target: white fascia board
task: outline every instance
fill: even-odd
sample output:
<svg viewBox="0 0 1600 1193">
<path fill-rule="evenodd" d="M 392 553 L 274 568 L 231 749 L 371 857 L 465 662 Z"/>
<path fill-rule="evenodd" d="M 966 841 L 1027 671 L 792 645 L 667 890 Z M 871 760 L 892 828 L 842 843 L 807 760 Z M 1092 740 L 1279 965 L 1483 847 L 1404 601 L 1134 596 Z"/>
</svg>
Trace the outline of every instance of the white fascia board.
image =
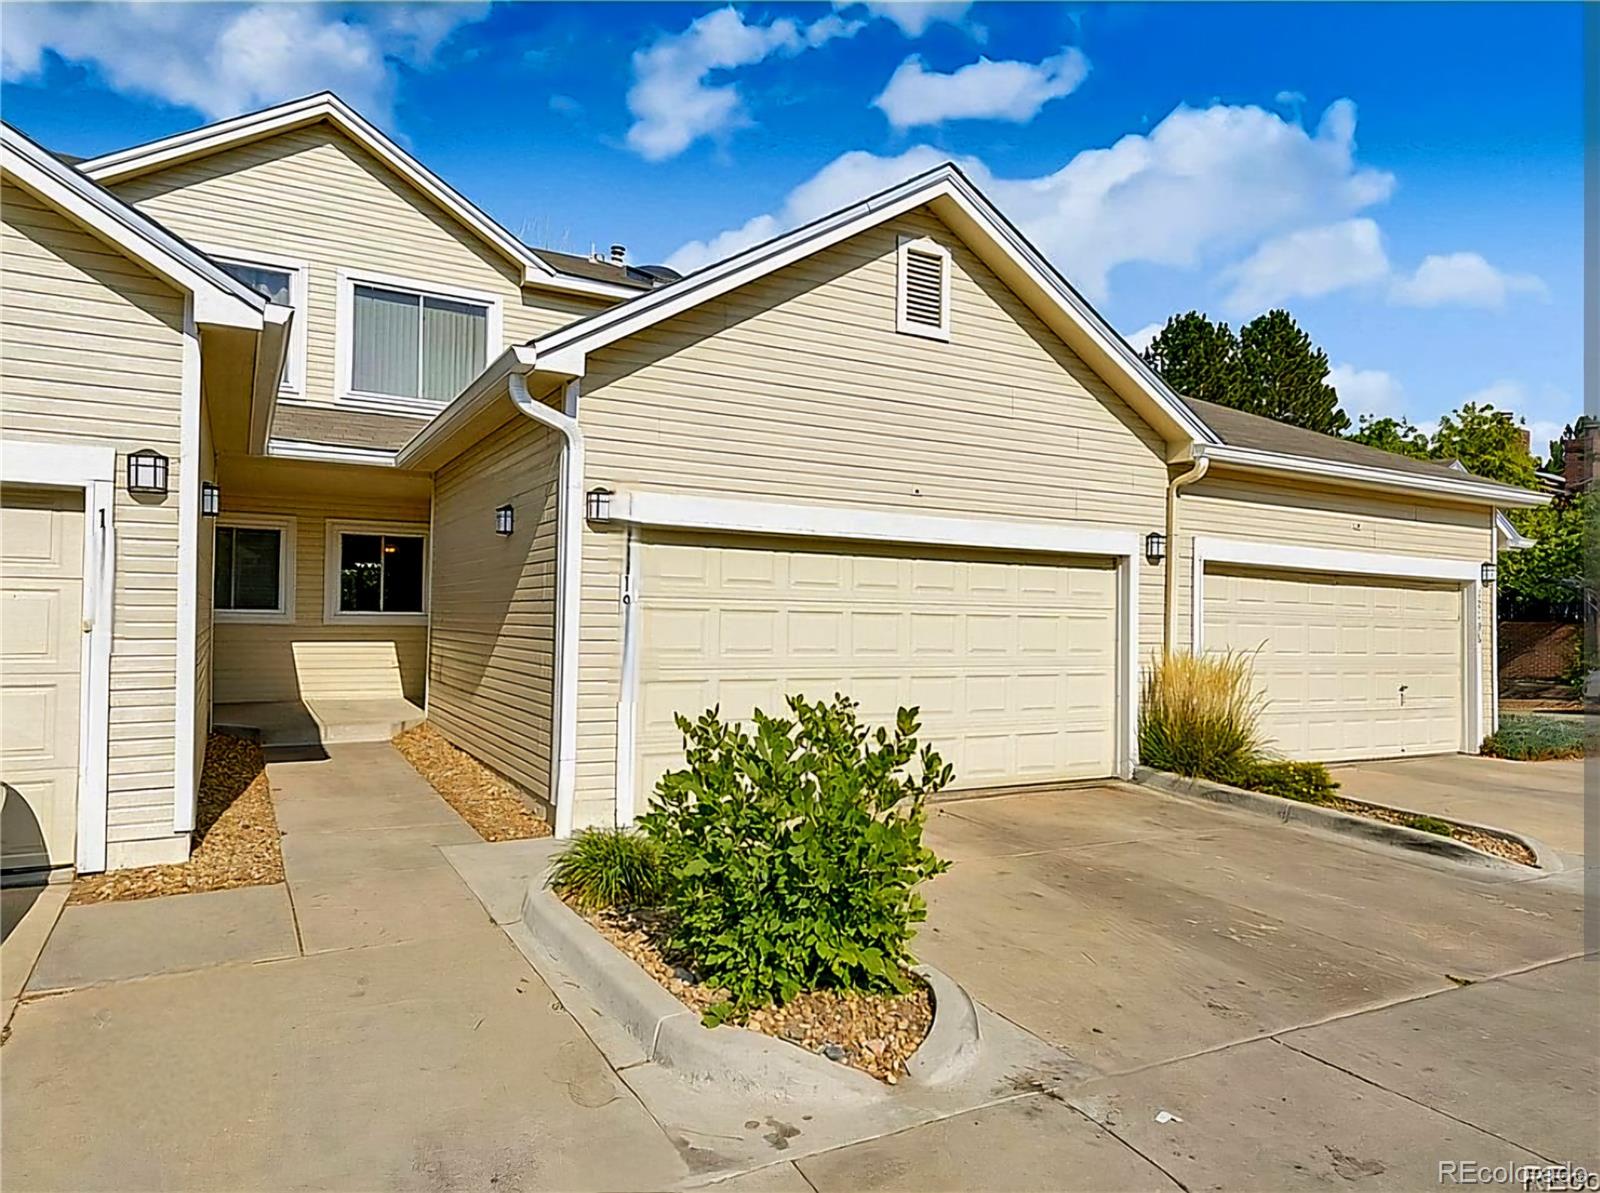
<svg viewBox="0 0 1600 1193">
<path fill-rule="evenodd" d="M 507 379 L 513 372 L 524 373 L 532 368 L 532 353 L 513 345 L 491 360 L 485 368 L 455 399 L 415 433 L 395 454 L 395 463 L 400 468 L 430 471 L 449 458 L 449 446 L 459 432 L 479 414 L 499 401 L 510 401 L 506 386 Z"/>
<path fill-rule="evenodd" d="M 777 238 L 751 248 L 667 286 L 536 339 L 542 363 L 556 354 L 588 353 L 686 311 L 834 245 L 876 225 L 927 204 L 951 204 L 980 229 L 995 251 L 1004 254 L 1081 333 L 1097 344 L 1110 360 L 1122 366 L 1146 396 L 1197 443 L 1216 443 L 1216 436 L 1166 387 L 1110 327 L 953 165 L 944 165 Z"/>
<path fill-rule="evenodd" d="M 1549 494 L 1484 481 L 1425 476 L 1369 466 L 1290 455 L 1230 445 L 1202 444 L 1194 447 L 1195 458 L 1206 457 L 1221 465 L 1293 476 L 1321 477 L 1360 487 L 1423 493 L 1508 507 L 1529 507 L 1549 504 Z"/>
<path fill-rule="evenodd" d="M 1241 566 L 1406 579 L 1465 583 L 1479 581 L 1482 561 L 1446 559 L 1340 549 L 1332 549 L 1202 536 L 1196 536 L 1193 549 L 1198 583 L 1205 563 L 1220 563 Z"/>
<path fill-rule="evenodd" d="M 111 183 L 231 147 L 325 120 L 366 149 L 429 198 L 522 269 L 522 284 L 569 292 L 622 298 L 637 293 L 629 288 L 565 276 L 542 259 L 497 222 L 399 146 L 331 92 L 325 92 L 94 158 L 82 163 L 78 169 L 98 182 Z"/>
<path fill-rule="evenodd" d="M 1530 548 L 1536 545 L 1538 540 L 1524 536 L 1517 530 L 1504 513 L 1497 510 L 1495 514 L 1495 529 L 1499 548 L 1505 550 L 1521 550 Z"/>
<path fill-rule="evenodd" d="M 1139 533 L 1050 522 L 1012 522 L 839 507 L 766 502 L 646 490 L 621 491 L 612 498 L 612 519 L 636 525 L 730 533 L 980 548 L 1011 552 L 1128 557 L 1138 554 Z"/>
<path fill-rule="evenodd" d="M 261 330 L 267 301 L 231 277 L 216 264 L 148 218 L 52 156 L 7 124 L 3 129 L 3 163 L 5 172 L 21 185 L 100 238 L 193 297 L 193 317 L 197 324 Z"/>
<path fill-rule="evenodd" d="M 264 316 L 263 333 L 258 342 L 252 384 L 247 453 L 259 456 L 265 452 L 276 409 L 285 360 L 289 351 L 294 324 L 294 308 L 269 304 Z"/>
<path fill-rule="evenodd" d="M 274 457 L 349 463 L 373 466 L 393 467 L 395 463 L 395 453 L 386 450 L 273 438 L 267 441 L 265 454 Z"/>
</svg>

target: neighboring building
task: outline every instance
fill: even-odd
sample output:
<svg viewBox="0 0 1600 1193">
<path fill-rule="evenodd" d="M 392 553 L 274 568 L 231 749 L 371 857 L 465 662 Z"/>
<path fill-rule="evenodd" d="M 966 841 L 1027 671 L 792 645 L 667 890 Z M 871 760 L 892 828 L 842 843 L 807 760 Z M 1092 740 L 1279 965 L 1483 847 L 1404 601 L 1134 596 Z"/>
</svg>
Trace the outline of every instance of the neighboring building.
<svg viewBox="0 0 1600 1193">
<path fill-rule="evenodd" d="M 673 713 L 779 707 L 785 692 L 851 692 L 873 720 L 913 703 L 965 788 L 1128 774 L 1134 761 L 1138 667 L 1162 646 L 1259 650 L 1270 732 L 1288 755 L 1331 759 L 1474 750 L 1494 718 L 1494 623 L 1483 571 L 1506 536 L 1496 510 L 1545 500 L 1480 478 L 1176 396 L 953 166 L 932 171 L 679 281 L 666 271 L 528 249 L 342 104 L 326 94 L 55 170 L 96 201 L 179 245 L 264 322 L 253 359 L 209 364 L 213 331 L 199 323 L 211 439 L 166 432 L 149 420 L 112 435 L 97 413 L 107 381 L 58 385 L 46 412 L 21 398 L 35 359 L 63 378 L 77 339 L 0 361 L 8 527 L 49 490 L 11 488 L 13 459 L 79 434 L 125 451 L 148 441 L 171 460 L 176 587 L 194 586 L 194 609 L 147 618 L 150 593 L 118 589 L 119 617 L 144 632 L 125 682 L 112 654 L 109 725 L 158 724 L 119 693 L 159 682 L 193 722 L 168 755 L 192 758 L 217 707 L 231 720 L 262 704 L 412 700 L 443 733 L 541 801 L 558 830 L 630 819 L 679 750 Z M 97 754 L 76 776 L 79 847 L 48 855 L 87 870 L 181 852 L 194 768 L 149 769 L 140 820 L 108 819 L 122 851 L 84 849 Z M 4 308 L 51 328 L 87 308 L 13 276 L 8 252 Z M 221 516 L 181 518 L 213 442 Z M 276 393 L 224 394 L 224 384 L 281 375 Z M 32 191 L 4 212 L 9 247 L 14 217 L 49 202 Z M 61 231 L 29 240 L 47 258 L 70 239 Z M 33 573 L 7 558 L 6 598 Z M 90 738 L 108 718 L 97 704 L 82 714 Z M 162 392 L 182 424 L 186 388 Z M 107 272 L 104 290 L 144 290 Z M 116 512 L 131 533 L 145 507 Z"/>
<path fill-rule="evenodd" d="M 1567 494 L 1577 494 L 1593 487 L 1597 474 L 1600 470 L 1600 421 L 1586 415 L 1579 418 L 1562 440 L 1562 461 L 1561 490 Z"/>
</svg>

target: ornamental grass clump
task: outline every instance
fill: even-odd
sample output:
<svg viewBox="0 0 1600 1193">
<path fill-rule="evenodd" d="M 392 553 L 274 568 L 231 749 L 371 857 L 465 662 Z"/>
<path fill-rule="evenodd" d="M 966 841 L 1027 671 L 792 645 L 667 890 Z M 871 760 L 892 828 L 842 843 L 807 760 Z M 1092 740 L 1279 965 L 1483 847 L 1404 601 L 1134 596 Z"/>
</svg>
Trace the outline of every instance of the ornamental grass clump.
<svg viewBox="0 0 1600 1193">
<path fill-rule="evenodd" d="M 548 883 L 558 896 L 578 910 L 587 913 L 613 908 L 651 907 L 661 900 L 665 878 L 660 849 L 656 842 L 640 833 L 620 828 L 593 828 L 579 831 L 557 857 Z"/>
<path fill-rule="evenodd" d="M 1263 755 L 1259 723 L 1264 703 L 1253 687 L 1252 655 L 1240 652 L 1204 654 L 1174 653 L 1153 661 L 1142 681 L 1139 733 L 1140 759 L 1145 765 L 1186 776 L 1224 781 L 1243 772 Z"/>
<path fill-rule="evenodd" d="M 712 1024 L 755 1007 L 791 999 L 802 990 L 827 989 L 903 993 L 908 990 L 909 942 L 926 911 L 916 887 L 948 866 L 922 844 L 927 799 L 951 782 L 952 770 L 931 746 L 919 746 L 917 709 L 900 709 L 892 731 L 862 726 L 855 702 L 838 694 L 830 703 L 787 697 L 790 718 L 754 713 L 753 733 L 709 710 L 696 721 L 676 718 L 685 742 L 686 766 L 661 778 L 651 810 L 639 818 L 642 827 L 663 849 L 668 878 L 662 906 L 671 919 L 669 948 L 685 957 L 704 983 L 729 992 L 704 1018 Z"/>
</svg>

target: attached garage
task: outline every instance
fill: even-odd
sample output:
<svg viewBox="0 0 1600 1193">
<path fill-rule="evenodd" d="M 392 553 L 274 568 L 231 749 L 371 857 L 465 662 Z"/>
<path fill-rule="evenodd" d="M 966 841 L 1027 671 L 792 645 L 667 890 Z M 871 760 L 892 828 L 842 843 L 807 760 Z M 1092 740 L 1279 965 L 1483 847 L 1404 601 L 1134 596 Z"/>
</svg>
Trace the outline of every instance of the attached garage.
<svg viewBox="0 0 1600 1193">
<path fill-rule="evenodd" d="M 1197 539 L 1195 586 L 1195 640 L 1204 650 L 1252 653 L 1259 691 L 1264 698 L 1263 727 L 1273 749 L 1289 758 L 1326 762 L 1456 752 L 1476 745 L 1477 655 L 1478 565 Z"/>
<path fill-rule="evenodd" d="M 756 708 L 781 715 L 788 693 L 819 700 L 840 691 L 857 700 L 869 724 L 892 724 L 897 707 L 920 706 L 923 741 L 933 743 L 954 769 L 958 789 L 1111 776 L 1117 771 L 1118 575 L 1114 559 L 1059 556 L 1022 557 L 895 545 L 656 534 L 639 542 L 638 795 L 649 792 L 662 772 L 682 762 L 681 736 L 673 719 L 719 705 L 725 717 L 747 720 Z"/>
</svg>

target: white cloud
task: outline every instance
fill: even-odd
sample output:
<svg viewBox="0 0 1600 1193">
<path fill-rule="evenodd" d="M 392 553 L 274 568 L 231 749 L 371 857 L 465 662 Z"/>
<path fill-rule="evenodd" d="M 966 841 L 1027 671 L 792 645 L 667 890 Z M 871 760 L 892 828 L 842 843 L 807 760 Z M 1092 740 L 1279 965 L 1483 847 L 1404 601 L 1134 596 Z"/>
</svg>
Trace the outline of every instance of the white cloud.
<svg viewBox="0 0 1600 1193">
<path fill-rule="evenodd" d="M 1018 61 L 994 61 L 984 57 L 949 74 L 926 71 L 919 56 L 905 59 L 874 102 L 897 128 L 931 125 L 954 119 L 995 119 L 1023 123 L 1032 119 L 1046 102 L 1066 96 L 1077 89 L 1089 72 L 1089 61 L 1078 49 L 1070 47 L 1036 64 Z"/>
<path fill-rule="evenodd" d="M 920 37 L 931 25 L 940 22 L 960 24 L 971 6 L 973 0 L 864 0 L 861 6 L 875 16 L 891 20 L 909 37 Z M 851 8 L 856 6 L 853 0 L 835 0 L 835 8 Z"/>
<path fill-rule="evenodd" d="M 1377 369 L 1360 369 L 1345 362 L 1331 367 L 1326 382 L 1337 391 L 1342 408 L 1351 416 L 1353 424 L 1363 415 L 1382 417 L 1401 417 L 1403 409 L 1404 396 L 1402 384 L 1390 373 Z"/>
<path fill-rule="evenodd" d="M 330 88 L 379 121 L 389 119 L 395 62 L 425 68 L 444 39 L 461 26 L 484 18 L 488 4 L 361 6 L 343 17 L 315 6 L 271 3 L 248 6 L 122 3 L 83 5 L 7 5 L 0 61 L 5 81 L 26 81 L 43 73 L 47 52 L 93 68 L 110 88 L 124 93 L 197 110 L 210 120 L 219 118 Z"/>
<path fill-rule="evenodd" d="M 806 26 L 786 18 L 766 24 L 747 24 L 740 11 L 730 6 L 701 16 L 679 33 L 665 35 L 633 55 L 634 83 L 627 95 L 627 106 L 636 119 L 627 134 L 627 145 L 647 160 L 658 161 L 676 156 L 701 137 L 716 136 L 749 123 L 740 93 L 733 82 L 714 86 L 707 81 L 712 72 L 751 66 L 775 55 L 792 56 L 837 38 L 853 36 L 863 25 L 831 13 Z"/>
<path fill-rule="evenodd" d="M 1200 110 L 1179 106 L 1147 134 L 1128 134 L 1108 148 L 1081 151 L 1057 171 L 1030 178 L 998 179 L 977 158 L 958 159 L 964 170 L 1081 289 L 1097 302 L 1106 296 L 1110 272 L 1123 263 L 1142 262 L 1185 268 L 1249 249 L 1270 236 L 1346 218 L 1390 195 L 1393 175 L 1357 164 L 1354 147 L 1355 107 L 1344 99 L 1329 106 L 1314 131 L 1255 106 L 1218 105 Z M 680 269 L 696 268 L 855 200 L 947 159 L 948 153 L 921 144 L 891 158 L 856 150 L 842 155 L 795 189 L 780 208 L 707 240 L 684 245 L 668 262 Z"/>
<path fill-rule="evenodd" d="M 1427 256 L 1412 275 L 1396 277 L 1391 290 L 1391 300 L 1397 304 L 1422 307 L 1457 305 L 1497 309 L 1503 308 L 1509 296 L 1517 292 L 1548 297 L 1547 287 L 1535 276 L 1504 273 L 1474 251 Z"/>
<path fill-rule="evenodd" d="M 1143 353 L 1154 339 L 1164 329 L 1165 323 L 1150 323 L 1129 334 L 1124 337 L 1128 343 L 1135 351 Z"/>
<path fill-rule="evenodd" d="M 1315 297 L 1349 287 L 1384 279 L 1390 271 L 1378 225 L 1370 218 L 1356 218 L 1325 226 L 1301 229 L 1267 241 L 1246 259 L 1224 270 L 1222 275 L 1234 287 L 1224 300 L 1229 309 L 1241 314 L 1254 314 L 1295 297 Z"/>
</svg>

